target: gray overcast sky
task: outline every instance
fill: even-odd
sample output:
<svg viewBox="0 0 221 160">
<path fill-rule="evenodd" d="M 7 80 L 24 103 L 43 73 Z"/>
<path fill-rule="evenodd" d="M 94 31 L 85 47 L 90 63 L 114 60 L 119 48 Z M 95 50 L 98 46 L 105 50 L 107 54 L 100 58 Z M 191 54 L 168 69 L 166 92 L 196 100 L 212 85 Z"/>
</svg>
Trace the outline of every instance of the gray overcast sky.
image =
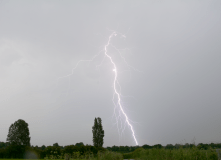
<svg viewBox="0 0 221 160">
<path fill-rule="evenodd" d="M 126 36 L 119 34 L 111 39 L 111 44 L 107 49 L 116 64 L 118 71 L 118 81 L 121 86 L 122 104 L 134 128 L 136 137 L 139 145 L 148 144 L 191 143 L 194 138 L 197 143 L 221 142 L 221 84 L 221 44 L 221 1 L 217 0 L 182 0 L 142 0 L 89 1 L 21 0 L 0 0 L 0 7 L 0 133 L 0 141 L 6 141 L 9 126 L 19 119 L 25 120 L 29 125 L 31 140 L 31 145 L 51 145 L 57 142 L 61 145 L 68 145 L 77 143 L 92 144 L 92 128 L 95 117 L 102 117 L 103 127 L 105 131 L 104 146 L 123 145 L 135 145 L 131 132 L 127 126 L 122 134 L 120 126 L 125 124 L 123 119 L 117 124 L 114 115 L 114 105 L 112 101 L 114 76 L 113 67 L 107 57 L 103 61 L 104 53 L 104 46 L 108 41 L 108 37 L 113 30 Z M 71 76 L 63 77 L 70 74 L 78 61 L 90 59 L 100 53 L 92 62 L 81 62 Z M 116 109 L 116 114 L 120 113 Z"/>
</svg>

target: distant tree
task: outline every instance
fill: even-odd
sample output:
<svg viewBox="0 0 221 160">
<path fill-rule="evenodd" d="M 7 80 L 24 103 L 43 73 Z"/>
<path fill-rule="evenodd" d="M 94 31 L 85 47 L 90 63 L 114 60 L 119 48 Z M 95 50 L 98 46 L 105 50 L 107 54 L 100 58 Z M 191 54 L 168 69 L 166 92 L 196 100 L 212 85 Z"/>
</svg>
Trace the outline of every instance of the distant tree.
<svg viewBox="0 0 221 160">
<path fill-rule="evenodd" d="M 154 148 L 159 148 L 160 149 L 164 147 L 160 144 L 157 144 L 152 147 Z"/>
<path fill-rule="evenodd" d="M 94 122 L 94 126 L 92 127 L 93 139 L 93 143 L 95 147 L 102 147 L 104 142 L 103 139 L 104 135 L 104 131 L 102 125 L 102 121 L 100 117 L 96 118 L 95 118 Z"/>
<path fill-rule="evenodd" d="M 130 148 L 127 146 L 125 146 L 125 151 L 126 153 L 130 151 Z"/>
<path fill-rule="evenodd" d="M 7 141 L 11 144 L 9 145 L 21 145 L 30 146 L 30 141 L 28 123 L 27 124 L 24 120 L 20 119 L 16 121 L 15 122 L 15 123 L 10 126 L 6 141 Z"/>
<path fill-rule="evenodd" d="M 79 150 L 79 148 L 78 147 L 73 145 L 68 145 L 70 146 L 65 146 L 64 148 L 64 152 L 70 154 L 70 155 L 74 152 L 80 151 Z"/>
<path fill-rule="evenodd" d="M 181 146 L 181 144 L 176 144 L 173 146 L 177 149 L 179 149 Z"/>
<path fill-rule="evenodd" d="M 4 148 L 6 146 L 4 142 L 0 142 L 0 148 Z"/>
<path fill-rule="evenodd" d="M 77 143 L 74 145 L 79 147 L 83 145 L 84 146 L 83 142 L 78 142 L 80 143 Z"/>
<path fill-rule="evenodd" d="M 165 148 L 166 149 L 173 149 L 174 148 L 173 144 L 167 144 Z"/>
<path fill-rule="evenodd" d="M 37 146 L 37 145 L 33 148 L 37 150 L 40 148 Z"/>
<path fill-rule="evenodd" d="M 146 144 L 142 146 L 142 148 L 147 149 L 153 148 L 152 147 Z"/>
<path fill-rule="evenodd" d="M 191 148 L 194 148 L 195 146 L 195 144 L 189 144 L 190 149 Z"/>
<path fill-rule="evenodd" d="M 216 148 L 221 148 L 221 143 L 217 143 L 216 146 Z"/>
<path fill-rule="evenodd" d="M 43 144 L 41 147 L 42 150 L 45 150 L 46 148 L 45 144 L 44 146 Z"/>
<path fill-rule="evenodd" d="M 189 148 L 190 146 L 190 144 L 188 143 L 184 143 L 186 144 L 182 147 L 185 148 Z"/>
<path fill-rule="evenodd" d="M 207 144 L 199 143 L 197 146 L 197 148 L 206 150 L 209 149 L 209 144 Z"/>
<path fill-rule="evenodd" d="M 112 151 L 111 147 L 107 146 L 106 148 L 108 151 Z"/>
<path fill-rule="evenodd" d="M 114 145 L 113 147 L 112 145 L 112 151 L 117 152 L 119 151 L 119 147 Z"/>
<path fill-rule="evenodd" d="M 58 143 L 54 143 L 53 146 L 58 147 L 59 147 L 59 144 Z"/>
<path fill-rule="evenodd" d="M 215 144 L 213 143 L 212 143 L 209 145 L 213 148 L 215 148 Z"/>
</svg>

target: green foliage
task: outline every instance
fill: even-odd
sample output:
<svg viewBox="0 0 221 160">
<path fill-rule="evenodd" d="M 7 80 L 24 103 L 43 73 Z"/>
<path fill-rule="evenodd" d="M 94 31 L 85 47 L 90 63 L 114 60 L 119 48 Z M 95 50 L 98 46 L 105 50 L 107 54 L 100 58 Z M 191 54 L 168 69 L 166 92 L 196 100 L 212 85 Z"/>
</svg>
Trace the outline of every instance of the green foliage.
<svg viewBox="0 0 221 160">
<path fill-rule="evenodd" d="M 108 151 L 104 152 L 98 152 L 97 160 L 122 160 L 123 158 L 122 154 L 120 153 L 116 153 Z"/>
<path fill-rule="evenodd" d="M 151 149 L 152 147 L 146 144 L 142 146 L 142 148 L 147 149 Z"/>
<path fill-rule="evenodd" d="M 64 154 L 64 159 L 66 160 L 70 160 L 71 155 L 67 153 Z M 63 157 L 62 156 L 62 158 L 63 158 Z"/>
<path fill-rule="evenodd" d="M 61 150 L 59 146 L 48 146 L 46 149 L 46 155 L 49 157 L 53 157 L 50 159 L 56 159 L 60 157 L 61 154 L 62 156 L 62 154 Z"/>
<path fill-rule="evenodd" d="M 132 152 L 138 148 L 140 148 L 140 146 L 119 146 L 121 147 L 117 146 L 113 145 L 115 146 L 109 147 L 107 147 L 107 150 L 115 152 L 123 153 L 127 153 Z M 150 147 L 151 148 L 153 147 L 151 146 L 145 145 L 149 147 L 148 148 Z"/>
<path fill-rule="evenodd" d="M 210 150 L 207 150 L 199 149 L 199 147 L 187 148 L 188 149 L 180 147 L 179 149 L 170 149 L 160 148 L 162 149 L 157 148 L 147 149 L 139 148 L 134 151 L 135 152 L 123 154 L 123 158 L 126 159 L 146 160 L 154 160 L 158 159 L 159 160 L 163 159 L 174 160 L 197 160 L 195 159 L 202 160 L 217 160 L 218 158 L 216 151 L 214 149 L 210 148 Z"/>
<path fill-rule="evenodd" d="M 0 148 L 5 148 L 11 144 L 8 142 L 0 142 Z"/>
<path fill-rule="evenodd" d="M 75 152 L 73 152 L 73 157 L 74 159 L 78 159 L 80 156 L 81 155 L 79 151 Z"/>
<path fill-rule="evenodd" d="M 142 148 L 138 148 L 133 152 L 132 156 L 135 157 L 140 157 L 143 152 L 144 149 Z"/>
<path fill-rule="evenodd" d="M 96 118 L 95 118 L 94 122 L 94 126 L 92 127 L 93 139 L 93 143 L 95 147 L 102 147 L 104 142 L 103 143 L 104 131 L 102 125 L 102 121 L 100 117 Z"/>
<path fill-rule="evenodd" d="M 151 146 L 147 145 L 139 146 L 114 146 L 105 148 L 101 147 L 96 147 L 89 145 L 82 145 L 81 146 L 82 142 L 76 144 L 80 145 L 74 145 L 66 146 L 63 148 L 56 143 L 51 146 L 47 147 L 43 145 L 42 147 L 34 146 L 30 147 L 22 145 L 22 146 L 15 145 L 11 145 L 7 142 L 0 142 L 0 159 L 15 158 L 19 158 L 23 159 L 24 152 L 32 153 L 27 156 L 33 159 L 39 158 L 42 159 L 42 158 L 51 159 L 60 159 L 73 160 L 82 159 L 87 160 L 118 159 L 123 156 L 124 159 L 140 159 L 144 160 L 148 159 L 149 160 L 154 159 L 181 160 L 211 160 L 218 159 L 216 149 L 221 147 L 221 143 L 213 144 L 215 143 L 207 144 L 203 144 L 201 143 L 196 146 L 193 144 L 184 144 L 186 145 L 178 144 L 174 145 L 170 144 L 160 148 L 161 145 L 155 145 Z"/>
<path fill-rule="evenodd" d="M 58 143 L 54 143 L 53 146 L 58 147 L 59 147 L 59 144 Z"/>
<path fill-rule="evenodd" d="M 172 149 L 176 147 L 172 145 L 174 144 L 167 144 L 165 148 L 166 149 Z"/>
<path fill-rule="evenodd" d="M 41 150 L 45 150 L 46 148 L 46 146 L 44 145 L 42 145 Z"/>
<path fill-rule="evenodd" d="M 160 149 L 164 147 L 160 144 L 157 144 L 152 147 L 154 148 L 159 148 Z"/>
<path fill-rule="evenodd" d="M 47 156 L 43 159 L 49 160 L 47 159 L 58 159 L 71 160 L 75 159 L 73 160 L 87 160 L 85 159 L 90 160 L 122 160 L 123 158 L 122 154 L 108 151 L 102 150 L 97 152 L 99 153 L 96 155 L 95 155 L 91 152 L 86 152 L 83 154 L 79 151 L 71 153 L 73 154 L 65 153 L 64 156 L 58 156 L 56 157 L 52 155 Z"/>
<path fill-rule="evenodd" d="M 77 143 L 74 145 L 79 147 L 83 145 L 84 146 L 83 142 L 78 142 L 80 143 Z"/>
<path fill-rule="evenodd" d="M 12 145 L 21 145 L 30 146 L 30 141 L 28 123 L 27 124 L 24 120 L 20 119 L 15 122 L 15 123 L 10 126 L 6 141 L 7 141 Z"/>
</svg>

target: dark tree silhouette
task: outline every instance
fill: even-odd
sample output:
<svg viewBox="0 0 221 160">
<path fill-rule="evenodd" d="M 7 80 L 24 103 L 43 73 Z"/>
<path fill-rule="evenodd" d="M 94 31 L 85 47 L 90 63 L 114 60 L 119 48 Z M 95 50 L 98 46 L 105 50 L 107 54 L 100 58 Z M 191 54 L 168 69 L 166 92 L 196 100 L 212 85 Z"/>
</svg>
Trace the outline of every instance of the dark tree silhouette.
<svg viewBox="0 0 221 160">
<path fill-rule="evenodd" d="M 20 119 L 16 121 L 15 122 L 15 123 L 10 126 L 6 141 L 7 141 L 11 144 L 9 145 L 19 145 L 30 146 L 30 141 L 28 123 L 27 124 L 24 120 Z"/>
<path fill-rule="evenodd" d="M 54 143 L 53 146 L 58 147 L 59 147 L 59 144 L 58 143 Z"/>
<path fill-rule="evenodd" d="M 102 125 L 102 121 L 100 117 L 96 118 L 95 118 L 94 122 L 94 126 L 92 127 L 93 139 L 93 143 L 95 147 L 102 147 L 104 142 L 103 143 L 104 131 Z"/>
<path fill-rule="evenodd" d="M 46 148 L 45 144 L 44 146 L 43 144 L 41 147 L 41 150 L 45 150 Z"/>
<path fill-rule="evenodd" d="M 80 143 L 77 143 L 74 145 L 79 147 L 83 145 L 84 146 L 83 142 L 78 142 Z"/>
</svg>

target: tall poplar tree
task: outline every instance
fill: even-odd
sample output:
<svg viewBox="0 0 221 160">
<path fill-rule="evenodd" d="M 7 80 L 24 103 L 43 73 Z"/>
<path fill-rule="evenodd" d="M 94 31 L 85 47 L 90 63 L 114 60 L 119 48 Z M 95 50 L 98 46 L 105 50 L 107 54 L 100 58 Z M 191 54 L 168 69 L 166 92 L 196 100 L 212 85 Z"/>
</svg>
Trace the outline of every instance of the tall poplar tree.
<svg viewBox="0 0 221 160">
<path fill-rule="evenodd" d="M 103 140 L 104 134 L 103 126 L 102 125 L 102 121 L 100 117 L 96 118 L 95 116 L 94 122 L 94 126 L 92 127 L 93 139 L 93 143 L 95 147 L 102 147 L 104 142 Z"/>
</svg>

